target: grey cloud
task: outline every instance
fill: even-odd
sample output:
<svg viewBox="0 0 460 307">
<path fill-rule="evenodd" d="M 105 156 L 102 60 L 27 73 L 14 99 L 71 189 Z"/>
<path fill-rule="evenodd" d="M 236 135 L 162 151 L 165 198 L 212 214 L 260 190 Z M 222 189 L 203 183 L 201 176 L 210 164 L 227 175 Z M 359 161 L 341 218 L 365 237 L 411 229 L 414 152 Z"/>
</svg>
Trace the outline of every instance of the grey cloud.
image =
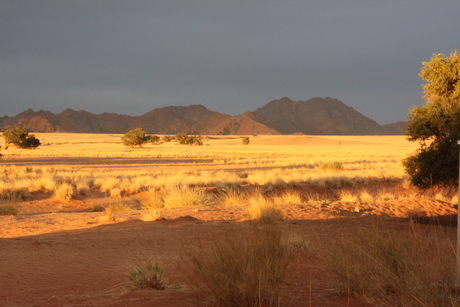
<svg viewBox="0 0 460 307">
<path fill-rule="evenodd" d="M 436 3 L 427 0 L 398 2 L 340 1 L 213 1 L 207 0 L 187 1 L 181 0 L 159 1 L 0 1 L 0 90 L 2 94 L 1 115 L 14 115 L 30 107 L 58 112 L 68 107 L 96 112 L 105 111 L 138 115 L 157 107 L 200 103 L 213 110 L 231 114 L 239 114 L 257 108 L 272 100 L 287 96 L 295 100 L 304 100 L 317 96 L 328 96 L 339 99 L 380 123 L 387 123 L 405 119 L 409 107 L 423 102 L 420 98 L 422 80 L 418 76 L 422 61 L 428 61 L 432 53 L 448 53 L 458 48 L 457 31 L 460 25 L 457 15 L 460 5 L 458 1 L 449 0 Z"/>
</svg>

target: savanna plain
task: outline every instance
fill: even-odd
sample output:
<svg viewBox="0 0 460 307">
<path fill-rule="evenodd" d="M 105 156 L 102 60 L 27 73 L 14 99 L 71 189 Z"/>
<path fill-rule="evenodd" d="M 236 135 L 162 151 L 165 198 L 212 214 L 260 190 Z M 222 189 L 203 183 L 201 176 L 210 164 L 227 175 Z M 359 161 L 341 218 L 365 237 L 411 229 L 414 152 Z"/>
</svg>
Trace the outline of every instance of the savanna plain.
<svg viewBox="0 0 460 307">
<path fill-rule="evenodd" d="M 250 136 L 249 145 L 242 144 L 242 136 L 204 136 L 202 146 L 185 146 L 172 141 L 137 149 L 121 145 L 121 135 L 101 134 L 35 133 L 42 145 L 35 150 L 3 149 L 0 164 L 0 306 L 458 306 L 459 296 L 455 289 L 457 189 L 433 189 L 421 191 L 411 186 L 402 166 L 402 160 L 417 149 L 418 144 L 408 142 L 404 136 L 310 136 L 302 135 L 276 136 Z"/>
</svg>

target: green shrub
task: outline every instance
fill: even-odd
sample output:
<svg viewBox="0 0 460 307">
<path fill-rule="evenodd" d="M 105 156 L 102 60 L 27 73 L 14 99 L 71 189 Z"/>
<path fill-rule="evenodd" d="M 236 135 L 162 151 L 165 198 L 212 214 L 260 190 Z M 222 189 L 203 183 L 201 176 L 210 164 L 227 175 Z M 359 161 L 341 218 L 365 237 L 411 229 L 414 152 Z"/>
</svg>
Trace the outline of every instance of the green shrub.
<svg viewBox="0 0 460 307">
<path fill-rule="evenodd" d="M 27 130 L 21 127 L 17 127 L 3 132 L 3 136 L 5 140 L 5 149 L 8 149 L 8 145 L 11 144 L 19 148 L 28 149 L 36 148 L 41 145 L 40 140 L 36 138 L 33 134 L 29 134 Z"/>
<path fill-rule="evenodd" d="M 121 137 L 122 144 L 126 146 L 143 148 L 143 144 L 144 144 L 150 141 L 150 136 L 146 135 L 145 131 L 141 128 L 135 128 L 137 129 L 133 129 L 126 133 Z"/>
<path fill-rule="evenodd" d="M 175 140 L 179 142 L 179 144 L 184 145 L 194 145 L 199 146 L 203 145 L 203 139 L 201 135 L 191 136 L 188 135 L 184 133 L 179 133 L 175 136 Z"/>
<path fill-rule="evenodd" d="M 175 137 L 174 136 L 164 135 L 162 138 L 163 141 L 166 142 L 170 142 L 175 140 Z"/>
</svg>

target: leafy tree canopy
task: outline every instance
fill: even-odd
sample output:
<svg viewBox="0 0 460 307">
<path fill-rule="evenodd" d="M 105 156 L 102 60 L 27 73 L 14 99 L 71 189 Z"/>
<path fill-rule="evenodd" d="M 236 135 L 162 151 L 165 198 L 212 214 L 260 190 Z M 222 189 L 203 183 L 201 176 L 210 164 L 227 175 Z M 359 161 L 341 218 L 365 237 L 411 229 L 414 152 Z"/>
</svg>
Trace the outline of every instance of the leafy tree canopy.
<svg viewBox="0 0 460 307">
<path fill-rule="evenodd" d="M 33 134 L 29 134 L 27 130 L 21 127 L 16 127 L 16 128 L 8 130 L 2 133 L 5 141 L 5 149 L 7 149 L 10 144 L 16 147 L 26 149 L 30 149 L 38 147 L 41 143 Z"/>
<path fill-rule="evenodd" d="M 155 135 L 148 136 L 150 135 L 146 135 L 145 131 L 141 128 L 136 128 L 132 130 L 131 130 L 122 136 L 121 138 L 123 145 L 132 147 L 136 147 L 143 148 L 144 143 L 150 142 L 153 144 L 158 144 L 161 138 Z"/>
<path fill-rule="evenodd" d="M 175 140 L 179 142 L 179 144 L 186 145 L 190 145 L 190 146 L 194 145 L 199 146 L 203 145 L 203 139 L 201 135 L 191 136 L 184 133 L 179 133 L 175 135 Z"/>
<path fill-rule="evenodd" d="M 410 141 L 416 141 L 420 143 L 420 147 L 414 154 L 403 161 L 405 169 L 413 185 L 422 188 L 428 188 L 433 186 L 452 185 L 458 185 L 459 147 L 456 142 L 460 139 L 460 54 L 456 50 L 447 57 L 442 54 L 434 54 L 429 62 L 422 62 L 423 66 L 419 76 L 428 82 L 422 85 L 426 102 L 422 107 L 414 107 L 409 111 L 407 123 L 407 136 Z"/>
</svg>

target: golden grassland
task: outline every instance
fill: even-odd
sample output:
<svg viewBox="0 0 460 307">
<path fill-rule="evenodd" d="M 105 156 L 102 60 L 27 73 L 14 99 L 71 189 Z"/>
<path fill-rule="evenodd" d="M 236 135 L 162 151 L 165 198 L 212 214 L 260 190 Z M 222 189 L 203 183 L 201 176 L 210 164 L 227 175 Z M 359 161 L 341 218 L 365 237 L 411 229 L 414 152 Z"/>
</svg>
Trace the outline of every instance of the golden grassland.
<svg viewBox="0 0 460 307">
<path fill-rule="evenodd" d="M 243 145 L 241 136 L 205 136 L 204 146 L 184 146 L 171 141 L 156 145 L 149 144 L 142 148 L 132 148 L 123 146 L 120 141 L 121 135 L 99 134 L 37 133 L 43 145 L 33 150 L 23 150 L 11 147 L 3 152 L 0 183 L 0 198 L 6 201 L 18 202 L 30 199 L 31 193 L 40 192 L 52 193 L 54 201 L 69 202 L 78 195 L 91 197 L 91 193 L 98 192 L 112 198 L 120 198 L 147 191 L 158 191 L 156 203 L 163 207 L 250 202 L 246 191 L 236 191 L 241 187 L 264 187 L 260 191 L 269 192 L 274 190 L 294 188 L 304 184 L 311 188 L 334 190 L 333 196 L 342 201 L 368 203 L 379 199 L 383 200 L 394 199 L 399 197 L 383 186 L 375 188 L 375 184 L 382 181 L 399 183 L 405 188 L 406 196 L 414 193 L 406 179 L 401 161 L 417 148 L 417 144 L 408 142 L 403 136 L 251 136 L 249 145 Z M 300 202 L 304 200 L 321 200 L 322 196 L 317 193 L 305 193 L 298 196 Z M 202 188 L 214 188 L 225 193 L 217 200 Z M 445 200 L 453 195 L 437 195 Z M 368 189 L 373 182 L 374 189 Z"/>
<path fill-rule="evenodd" d="M 113 215 L 112 203 L 137 203 L 131 210 L 151 210 L 143 215 L 143 219 L 153 219 L 161 214 L 161 208 L 243 205 L 251 218 L 264 216 L 263 212 L 256 213 L 262 208 L 280 217 L 277 206 L 293 203 L 308 203 L 316 209 L 324 212 L 325 200 L 331 210 L 347 210 L 399 216 L 413 214 L 418 211 L 430 215 L 448 214 L 452 208 L 438 210 L 409 200 L 421 197 L 420 193 L 409 184 L 400 161 L 417 149 L 417 144 L 408 142 L 404 136 L 313 136 L 299 135 L 277 136 L 251 136 L 249 145 L 242 145 L 242 136 L 204 136 L 204 146 L 192 146 L 180 145 L 176 142 L 164 142 L 158 145 L 148 144 L 143 148 L 132 148 L 121 145 L 121 135 L 107 134 L 38 133 L 42 146 L 32 150 L 23 150 L 11 147 L 3 152 L 0 169 L 0 205 L 12 214 L 31 213 L 30 202 L 38 199 L 43 203 L 61 204 L 53 212 L 64 206 L 71 208 L 75 200 L 86 201 L 89 211 L 104 211 L 110 219 Z M 457 202 L 456 194 L 451 191 L 440 191 L 435 195 L 429 196 L 444 202 Z M 408 199 L 396 209 L 380 203 Z"/>
<path fill-rule="evenodd" d="M 407 142 L 403 136 L 322 136 L 318 137 L 302 136 L 263 136 L 251 137 L 250 145 L 242 145 L 240 136 L 210 136 L 206 137 L 204 146 L 185 146 L 172 142 L 155 145 L 147 145 L 142 149 L 124 147 L 120 142 L 121 135 L 87 134 L 35 134 L 44 144 L 35 150 L 23 150 L 12 148 L 3 151 L 4 156 L 3 165 L 25 165 L 14 160 L 26 157 L 30 159 L 27 166 L 38 166 L 43 163 L 32 158 L 62 158 L 61 165 L 54 160 L 52 167 L 35 168 L 35 172 L 47 173 L 51 170 L 58 173 L 72 173 L 76 176 L 83 175 L 85 171 L 95 174 L 99 171 L 110 177 L 127 174 L 127 169 L 145 165 L 150 160 L 148 172 L 159 168 L 163 171 L 170 167 L 173 171 L 166 177 L 176 177 L 179 182 L 190 169 L 204 171 L 223 171 L 217 176 L 213 176 L 214 181 L 218 178 L 228 181 L 225 177 L 237 170 L 246 170 L 252 173 L 248 177 L 250 183 L 262 185 L 278 179 L 286 181 L 307 180 L 320 180 L 332 177 L 361 178 L 369 177 L 403 179 L 404 173 L 400 161 L 417 148 L 417 144 Z M 83 160 L 82 165 L 68 165 L 66 158 L 100 158 L 92 164 L 98 168 L 90 168 Z M 119 158 L 119 160 L 104 164 L 103 158 Z M 108 170 L 117 166 L 123 169 L 121 173 Z M 195 178 L 197 184 L 203 184 L 206 178 Z M 143 172 L 136 169 L 135 174 L 139 177 Z M 132 159 L 128 165 L 124 164 L 124 159 Z M 340 170 L 333 164 L 341 164 Z M 98 166 L 97 161 L 102 161 Z"/>
<path fill-rule="evenodd" d="M 52 192 L 55 200 L 68 202 L 78 195 L 87 195 L 99 191 L 109 197 L 123 197 L 150 190 L 159 190 L 164 206 L 173 207 L 180 203 L 179 198 L 186 193 L 197 195 L 194 201 L 190 195 L 182 199 L 189 199 L 188 204 L 212 204 L 213 200 L 196 187 L 214 187 L 221 191 L 228 191 L 242 186 L 263 187 L 265 191 L 280 188 L 291 188 L 302 184 L 322 189 L 343 189 L 335 194 L 337 199 L 349 202 L 370 202 L 375 199 L 393 199 L 397 197 L 385 188 L 369 191 L 370 183 L 385 180 L 402 184 L 408 192 L 412 191 L 406 179 L 401 161 L 417 149 L 417 144 L 408 142 L 403 136 L 251 136 L 249 145 L 243 145 L 241 136 L 205 136 L 204 146 L 184 146 L 172 141 L 156 145 L 149 144 L 142 148 L 132 148 L 123 146 L 120 141 L 121 135 L 103 134 L 37 133 L 43 145 L 33 150 L 23 150 L 11 147 L 3 152 L 0 183 L 0 198 L 9 201 L 28 200 L 31 192 Z M 311 193 L 302 197 L 322 199 L 319 195 Z M 226 203 L 232 194 L 226 194 L 221 203 Z M 453 195 L 440 195 L 444 199 Z"/>
<path fill-rule="evenodd" d="M 203 186 L 214 186 L 221 190 L 235 188 L 245 184 L 256 186 L 287 187 L 303 183 L 322 188 L 339 188 L 350 185 L 360 194 L 367 192 L 363 189 L 358 192 L 359 187 L 365 187 L 371 179 L 404 180 L 405 175 L 400 161 L 416 149 L 417 144 L 407 142 L 403 136 L 252 136 L 250 145 L 243 145 L 239 136 L 206 136 L 204 146 L 186 146 L 171 142 L 155 145 L 146 145 L 143 149 L 124 147 L 120 141 L 121 135 L 103 134 L 71 134 L 67 133 L 43 134 L 37 133 L 43 145 L 33 150 L 23 150 L 12 148 L 4 150 L 1 170 L 3 174 L 0 183 L 0 194 L 3 199 L 14 197 L 25 200 L 27 193 L 38 191 L 52 191 L 56 199 L 69 202 L 73 196 L 97 190 L 113 197 L 133 194 L 151 189 L 174 190 L 178 187 Z"/>
</svg>

